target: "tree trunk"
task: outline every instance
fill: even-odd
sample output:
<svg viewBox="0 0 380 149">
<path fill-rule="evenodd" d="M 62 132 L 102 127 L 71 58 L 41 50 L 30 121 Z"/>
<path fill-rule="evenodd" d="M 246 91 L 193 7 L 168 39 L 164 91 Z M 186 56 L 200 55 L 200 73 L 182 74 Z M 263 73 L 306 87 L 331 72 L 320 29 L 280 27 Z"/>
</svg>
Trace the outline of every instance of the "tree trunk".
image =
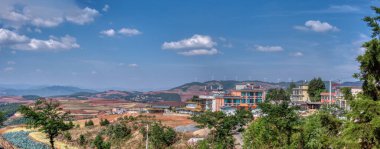
<svg viewBox="0 0 380 149">
<path fill-rule="evenodd" d="M 53 136 L 49 136 L 50 144 L 52 149 L 55 149 L 54 144 L 54 140 Z"/>
</svg>

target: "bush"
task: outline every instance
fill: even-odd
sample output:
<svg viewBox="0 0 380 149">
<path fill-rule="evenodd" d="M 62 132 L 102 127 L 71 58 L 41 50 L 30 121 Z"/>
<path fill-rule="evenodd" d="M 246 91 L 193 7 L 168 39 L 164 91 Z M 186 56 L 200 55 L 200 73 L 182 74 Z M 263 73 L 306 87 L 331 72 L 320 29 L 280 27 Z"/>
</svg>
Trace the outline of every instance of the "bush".
<svg viewBox="0 0 380 149">
<path fill-rule="evenodd" d="M 90 126 L 94 126 L 94 124 L 92 120 L 88 120 L 90 121 L 86 121 L 85 124 L 86 127 Z"/>
<path fill-rule="evenodd" d="M 104 142 L 101 136 L 99 135 L 97 135 L 93 143 L 97 149 L 109 149 L 111 148 L 111 144 L 108 142 Z"/>
<path fill-rule="evenodd" d="M 82 133 L 79 137 L 79 144 L 82 146 L 86 144 L 86 140 L 84 135 Z"/>
<path fill-rule="evenodd" d="M 149 134 L 149 141 L 153 147 L 154 148 L 163 148 L 168 147 L 175 143 L 177 134 L 176 133 L 172 128 L 164 126 L 158 123 L 155 123 L 151 125 L 148 132 Z M 141 130 L 142 133 L 147 132 L 142 130 Z"/>
<path fill-rule="evenodd" d="M 103 120 L 102 118 L 100 121 L 100 125 L 102 126 L 106 126 L 110 124 L 110 122 L 106 119 Z"/>
<path fill-rule="evenodd" d="M 28 137 L 29 133 L 30 132 L 22 131 L 19 131 L 15 132 L 11 132 L 3 134 L 3 137 L 8 141 L 18 148 L 23 149 L 49 149 L 51 148 L 47 145 L 39 142 L 36 142 Z"/>
<path fill-rule="evenodd" d="M 130 136 L 131 132 L 131 129 L 127 126 L 123 124 L 119 123 L 114 123 L 116 124 L 113 124 L 109 126 L 108 127 L 106 131 L 106 133 L 110 138 L 110 139 L 114 140 L 118 140 L 123 139 L 129 136 Z"/>
<path fill-rule="evenodd" d="M 63 134 L 65 139 L 69 141 L 73 140 L 72 139 L 71 134 L 68 132 L 64 132 L 64 134 Z"/>
</svg>

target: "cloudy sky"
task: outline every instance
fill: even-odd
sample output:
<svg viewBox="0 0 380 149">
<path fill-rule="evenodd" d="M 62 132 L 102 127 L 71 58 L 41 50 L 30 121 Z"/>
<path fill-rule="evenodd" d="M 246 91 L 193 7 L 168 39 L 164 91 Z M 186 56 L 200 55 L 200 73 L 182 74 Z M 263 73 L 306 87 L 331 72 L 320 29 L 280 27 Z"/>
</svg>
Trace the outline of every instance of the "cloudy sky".
<svg viewBox="0 0 380 149">
<path fill-rule="evenodd" d="M 352 75 L 359 68 L 354 58 L 364 51 L 360 47 L 363 42 L 370 39 L 370 31 L 361 19 L 367 15 L 374 15 L 369 6 L 374 5 L 379 6 L 380 1 L 360 0 L 312 0 L 308 1 L 290 0 L 246 0 L 242 1 L 222 0 L 199 0 L 185 1 L 163 0 L 158 1 L 132 0 L 115 1 L 83 0 L 46 1 L 38 0 L 0 0 L 0 84 L 61 85 L 69 85 L 90 88 L 160 89 L 173 87 L 190 81 L 225 80 L 256 80 L 273 81 L 304 80 L 319 76 L 326 80 L 335 80 L 352 81 Z"/>
</svg>

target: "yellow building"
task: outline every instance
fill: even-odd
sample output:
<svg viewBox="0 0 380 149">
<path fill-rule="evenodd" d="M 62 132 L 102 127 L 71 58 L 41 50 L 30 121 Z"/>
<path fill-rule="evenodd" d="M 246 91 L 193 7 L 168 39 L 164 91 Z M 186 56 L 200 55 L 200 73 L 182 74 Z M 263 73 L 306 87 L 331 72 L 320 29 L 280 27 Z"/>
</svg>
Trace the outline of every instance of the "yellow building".
<svg viewBox="0 0 380 149">
<path fill-rule="evenodd" d="M 296 88 L 293 88 L 291 98 L 292 101 L 309 101 L 309 94 L 307 93 L 308 87 L 308 85 L 307 84 L 303 84 Z"/>
</svg>

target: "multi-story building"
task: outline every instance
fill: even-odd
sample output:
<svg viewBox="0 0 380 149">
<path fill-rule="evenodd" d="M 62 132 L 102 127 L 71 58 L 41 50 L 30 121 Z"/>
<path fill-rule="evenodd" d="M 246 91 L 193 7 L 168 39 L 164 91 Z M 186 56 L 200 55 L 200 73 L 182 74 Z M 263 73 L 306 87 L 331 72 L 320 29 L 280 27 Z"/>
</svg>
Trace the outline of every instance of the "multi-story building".
<svg viewBox="0 0 380 149">
<path fill-rule="evenodd" d="M 305 101 L 303 102 L 309 101 L 309 94 L 307 92 L 308 89 L 308 85 L 306 84 L 302 84 L 304 85 L 301 85 L 298 87 L 292 89 L 291 101 Z"/>
<path fill-rule="evenodd" d="M 341 90 L 346 87 L 349 88 L 353 96 L 356 97 L 361 91 L 362 93 L 362 88 L 357 86 L 338 86 L 336 87 L 335 87 L 333 92 L 331 94 L 331 103 L 330 100 L 330 96 L 329 92 L 323 92 L 319 95 L 321 95 L 321 102 L 326 104 L 335 104 L 342 108 L 349 110 L 350 108 L 346 99 L 344 99 L 344 96 Z"/>
<path fill-rule="evenodd" d="M 215 106 L 216 111 L 223 111 L 223 109 L 228 109 L 229 113 L 231 113 L 231 110 L 242 109 L 251 110 L 256 108 L 258 104 L 259 103 L 263 102 L 265 99 L 266 93 L 266 89 L 265 89 L 260 86 L 256 86 L 252 84 L 238 84 L 240 85 L 236 85 L 236 88 L 228 93 L 223 95 L 224 96 L 217 96 L 215 97 L 216 101 L 216 105 Z"/>
</svg>

